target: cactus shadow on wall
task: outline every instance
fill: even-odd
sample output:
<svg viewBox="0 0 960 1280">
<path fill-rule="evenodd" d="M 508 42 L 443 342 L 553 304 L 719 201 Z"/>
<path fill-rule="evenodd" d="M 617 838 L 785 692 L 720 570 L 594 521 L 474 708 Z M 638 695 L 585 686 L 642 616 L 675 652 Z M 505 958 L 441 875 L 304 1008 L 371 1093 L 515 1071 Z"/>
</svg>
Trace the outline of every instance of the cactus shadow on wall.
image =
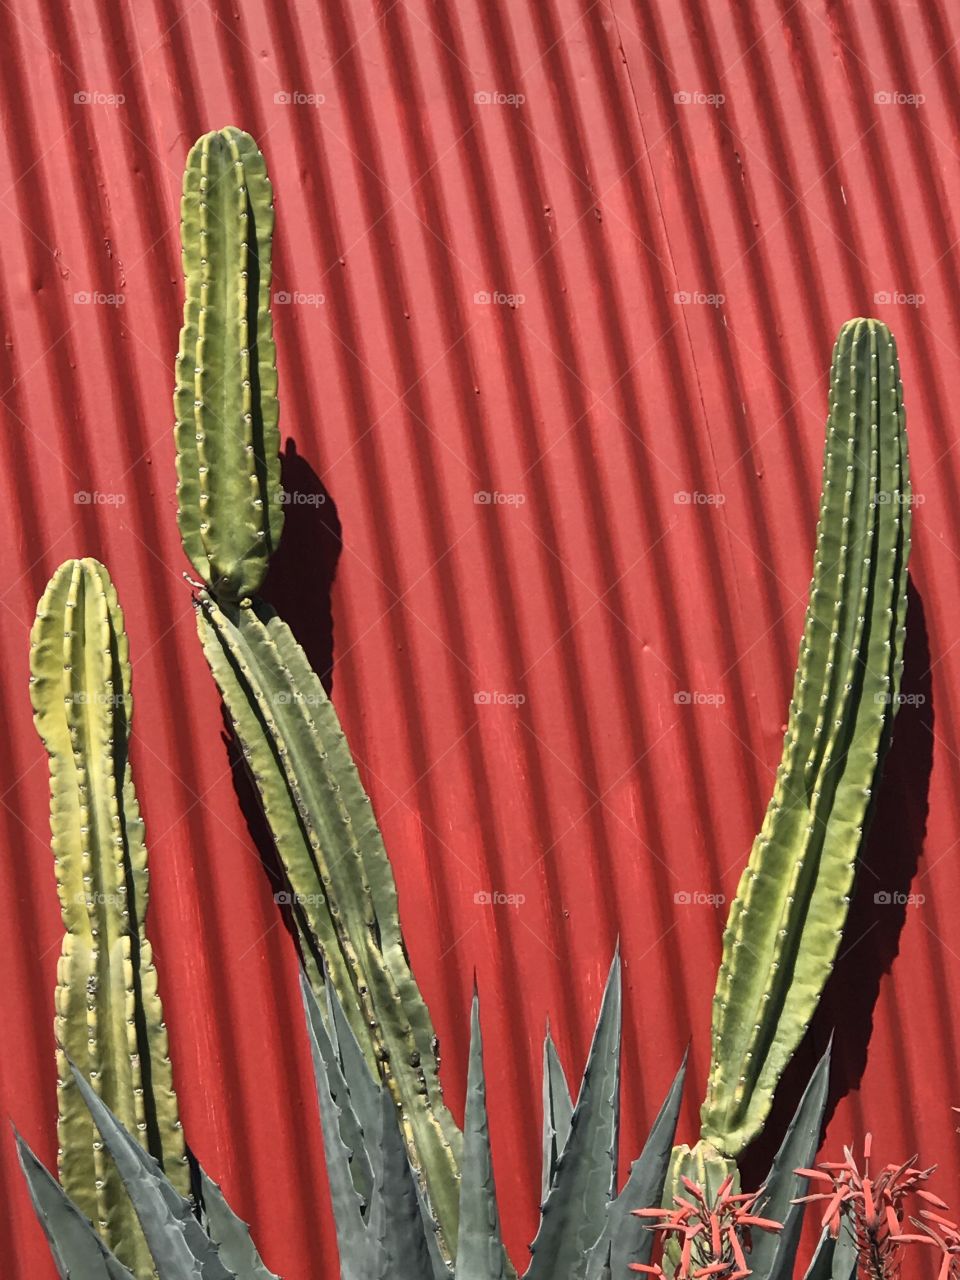
<svg viewBox="0 0 960 1280">
<path fill-rule="evenodd" d="M 770 1121 L 761 1137 L 749 1148 L 743 1163 L 746 1186 L 758 1185 L 767 1171 L 802 1091 L 832 1034 L 833 1040 L 831 1084 L 824 1124 L 828 1123 L 839 1100 L 858 1086 L 864 1073 L 881 979 L 892 969 L 908 909 L 906 898 L 911 891 L 925 837 L 933 750 L 934 717 L 930 655 L 922 599 L 910 577 L 901 701 L 877 797 L 871 828 L 860 862 L 852 900 L 836 965 L 803 1041 L 781 1082 Z"/>
<path fill-rule="evenodd" d="M 300 950 L 302 937 L 308 937 L 310 932 L 305 918 L 301 920 L 302 928 L 298 928 L 295 913 L 303 910 L 293 903 L 284 867 L 275 844 L 253 779 L 248 768 L 225 707 L 221 706 L 223 725 L 222 740 L 226 749 L 236 796 L 247 830 L 267 875 L 271 891 L 280 910 L 285 927 L 290 934 L 296 949 Z"/>
<path fill-rule="evenodd" d="M 263 594 L 290 627 L 327 692 L 331 693 L 333 677 L 333 626 L 331 594 L 342 544 L 340 520 L 332 498 L 310 463 L 298 453 L 294 440 L 288 439 L 281 454 L 281 482 L 285 500 L 283 537 L 272 558 Z"/>
<path fill-rule="evenodd" d="M 281 454 L 281 485 L 286 498 L 283 537 L 271 560 L 263 594 L 292 630 L 329 695 L 332 687 L 333 647 L 332 589 L 341 547 L 341 527 L 335 503 L 310 463 L 298 453 L 294 440 L 288 439 Z M 226 709 L 222 706 L 223 736 L 238 802 L 251 839 L 259 855 L 281 909 L 284 923 L 299 948 L 301 936 L 309 936 L 309 929 L 298 930 L 292 915 L 298 908 L 288 902 L 286 874 Z"/>
</svg>

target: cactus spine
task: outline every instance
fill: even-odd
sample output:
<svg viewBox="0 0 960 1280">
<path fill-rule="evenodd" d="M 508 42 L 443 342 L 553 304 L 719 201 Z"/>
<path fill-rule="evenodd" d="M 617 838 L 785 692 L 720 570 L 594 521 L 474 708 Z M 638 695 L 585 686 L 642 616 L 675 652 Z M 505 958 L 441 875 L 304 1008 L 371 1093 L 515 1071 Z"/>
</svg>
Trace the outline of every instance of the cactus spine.
<svg viewBox="0 0 960 1280">
<path fill-rule="evenodd" d="M 316 990 L 324 965 L 373 1072 L 383 1078 L 398 1106 L 415 1165 L 426 1176 L 432 1203 L 445 1232 L 457 1220 L 459 1131 L 443 1102 L 433 1025 L 411 971 L 400 928 L 395 880 L 370 803 L 363 789 L 335 711 L 290 630 L 272 610 L 262 604 L 220 605 L 207 595 L 198 603 L 197 620 L 202 645 L 251 769 L 291 885 L 305 965 Z"/>
<path fill-rule="evenodd" d="M 56 994 L 60 1167 L 63 1185 L 81 1210 L 97 1224 L 104 1240 L 139 1277 L 152 1275 L 152 1266 L 128 1198 L 78 1093 L 67 1059 L 82 1065 L 102 1097 L 185 1194 L 189 1179 L 152 953 L 144 928 L 148 886 L 147 852 L 128 754 L 128 739 L 132 708 L 127 638 L 116 592 L 105 568 L 93 559 L 68 561 L 55 572 L 40 602 L 31 637 L 31 694 L 37 729 L 49 755 L 52 841 L 64 931 Z"/>
<path fill-rule="evenodd" d="M 251 136 L 232 126 L 202 136 L 187 155 L 181 206 L 182 263 L 186 289 L 175 390 L 179 525 L 184 547 L 199 575 L 223 598 L 240 599 L 258 591 L 282 529 L 283 507 L 276 499 L 279 489 L 277 373 L 270 307 L 273 221 L 272 190 L 263 158 Z"/>
<path fill-rule="evenodd" d="M 760 1131 L 770 1110 L 775 1087 L 804 1033 L 831 970 L 845 923 L 858 858 L 897 707 L 903 661 L 910 524 L 910 494 L 902 388 L 894 339 L 884 324 L 859 318 L 843 325 L 834 349 L 820 511 L 814 569 L 787 730 L 773 795 L 729 914 L 713 1009 L 711 1069 L 701 1114 L 703 1140 L 725 1155 L 736 1156 Z"/>
<path fill-rule="evenodd" d="M 329 974 L 372 1073 L 382 1079 L 399 1111 L 413 1165 L 425 1181 L 448 1248 L 456 1249 L 460 1133 L 442 1099 L 435 1031 L 409 965 L 402 938 L 392 869 L 333 707 L 302 651 L 281 619 L 256 598 L 282 529 L 275 357 L 269 307 L 273 207 L 263 158 L 251 137 L 232 127 L 203 136 L 189 153 L 184 180 L 181 223 L 185 302 L 175 393 L 179 520 L 184 549 L 207 587 L 198 598 L 197 621 L 201 642 L 255 780 L 292 892 L 305 970 L 317 992 Z"/>
</svg>

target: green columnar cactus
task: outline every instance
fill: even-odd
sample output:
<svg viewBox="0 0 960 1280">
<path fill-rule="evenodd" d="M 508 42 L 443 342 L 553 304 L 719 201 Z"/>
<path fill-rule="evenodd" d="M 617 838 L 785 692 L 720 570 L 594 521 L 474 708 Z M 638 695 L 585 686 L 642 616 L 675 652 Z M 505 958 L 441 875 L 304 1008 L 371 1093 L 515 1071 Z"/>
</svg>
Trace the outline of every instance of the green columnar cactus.
<svg viewBox="0 0 960 1280">
<path fill-rule="evenodd" d="M 229 127 L 202 136 L 190 151 L 185 169 L 181 207 L 182 261 L 185 283 L 184 322 L 180 337 L 175 394 L 178 489 L 178 520 L 185 549 L 199 575 L 223 598 L 240 599 L 258 591 L 282 529 L 283 507 L 277 499 L 280 488 L 277 383 L 270 303 L 271 298 L 273 210 L 272 192 L 263 157 L 251 137 L 237 128 Z"/>
<path fill-rule="evenodd" d="M 260 603 L 239 607 L 202 597 L 198 607 L 198 628 L 205 652 L 259 790 L 266 815 L 289 877 L 308 975 L 319 990 L 324 964 L 371 1068 L 387 1084 L 399 1108 L 415 1165 L 426 1177 L 432 1203 L 448 1240 L 457 1215 L 460 1134 L 442 1099 L 434 1028 L 411 971 L 400 928 L 396 884 L 377 824 L 331 702 L 289 629 L 273 611 Z"/>
<path fill-rule="evenodd" d="M 144 928 L 148 886 L 147 850 L 127 749 L 132 709 L 128 644 L 116 592 L 105 568 L 93 559 L 68 561 L 57 570 L 42 597 L 31 636 L 31 693 L 36 725 L 50 759 L 52 845 L 65 931 L 56 992 L 60 1165 L 63 1184 L 81 1210 L 97 1223 L 104 1240 L 139 1277 L 152 1275 L 151 1263 L 117 1172 L 102 1147 L 68 1065 L 68 1057 L 83 1066 L 101 1096 L 186 1193 L 189 1179 L 152 953 Z"/>
<path fill-rule="evenodd" d="M 821 501 L 813 575 L 788 724 L 774 792 L 728 917 L 713 1009 L 712 1059 L 703 1110 L 701 1163 L 738 1155 L 759 1132 L 770 1110 L 776 1085 L 805 1031 L 833 965 L 846 918 L 856 868 L 897 706 L 903 661 L 910 520 L 910 493 L 902 390 L 895 343 L 886 325 L 860 318 L 843 325 L 834 350 Z"/>
<path fill-rule="evenodd" d="M 384 1080 L 399 1110 L 414 1168 L 423 1176 L 449 1252 L 456 1250 L 461 1135 L 442 1099 L 435 1031 L 411 970 L 401 936 L 393 872 L 334 710 L 288 627 L 255 597 L 282 529 L 276 384 L 269 298 L 273 210 L 264 161 L 250 136 L 229 127 L 201 138 L 189 153 L 183 187 L 182 223 L 185 306 L 175 393 L 179 520 L 184 549 L 207 588 L 199 594 L 197 620 L 203 647 L 256 782 L 291 888 L 304 965 L 317 992 L 327 970 L 373 1073 Z"/>
</svg>

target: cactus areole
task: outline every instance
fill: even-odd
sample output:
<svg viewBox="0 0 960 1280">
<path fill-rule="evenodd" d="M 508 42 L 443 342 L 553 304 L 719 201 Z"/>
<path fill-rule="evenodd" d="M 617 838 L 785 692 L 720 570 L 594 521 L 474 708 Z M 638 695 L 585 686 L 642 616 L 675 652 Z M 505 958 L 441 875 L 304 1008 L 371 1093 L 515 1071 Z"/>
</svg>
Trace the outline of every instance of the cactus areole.
<svg viewBox="0 0 960 1280">
<path fill-rule="evenodd" d="M 896 710 L 903 663 L 910 531 L 910 492 L 903 398 L 895 341 L 884 324 L 859 318 L 844 324 L 834 347 L 820 509 L 813 574 L 787 730 L 773 795 L 729 913 L 713 1007 L 711 1068 L 701 1114 L 703 1140 L 725 1156 L 737 1156 L 761 1130 L 770 1110 L 776 1085 L 805 1032 L 831 970 L 845 924 L 855 872 Z"/>
</svg>

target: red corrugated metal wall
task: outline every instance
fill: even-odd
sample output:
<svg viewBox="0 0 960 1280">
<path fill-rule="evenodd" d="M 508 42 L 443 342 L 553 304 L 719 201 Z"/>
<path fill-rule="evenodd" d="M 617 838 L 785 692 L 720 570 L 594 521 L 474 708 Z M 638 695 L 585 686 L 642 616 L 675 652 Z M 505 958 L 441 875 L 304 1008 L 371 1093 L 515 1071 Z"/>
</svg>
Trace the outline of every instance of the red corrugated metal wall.
<svg viewBox="0 0 960 1280">
<path fill-rule="evenodd" d="M 496 1166 L 511 1249 L 519 1261 L 536 1224 L 540 1038 L 548 1014 L 568 1070 L 579 1072 L 616 936 L 626 961 L 625 1154 L 632 1154 L 691 1036 L 692 1078 L 682 1136 L 691 1137 L 707 1063 L 709 1009 L 724 913 L 696 895 L 731 894 L 773 782 L 810 569 L 830 346 L 843 318 L 878 313 L 899 336 L 917 494 L 908 688 L 877 829 L 818 1044 L 837 1021 L 839 1104 L 828 1134 L 833 1149 L 869 1124 L 884 1154 L 940 1160 L 948 1193 L 960 1171 L 949 1105 L 958 1102 L 958 742 L 960 552 L 955 407 L 960 397 L 958 17 L 944 1 L 761 0 L 327 1 L 13 0 L 2 9 L 0 187 L 2 662 L 0 952 L 3 998 L 2 1107 L 50 1164 L 55 1158 L 52 990 L 61 933 L 48 843 L 46 769 L 26 697 L 28 628 L 46 577 L 64 557 L 92 553 L 110 565 L 126 609 L 134 659 L 134 760 L 152 857 L 151 916 L 186 1131 L 199 1157 L 253 1226 L 269 1266 L 289 1277 L 335 1277 L 336 1259 L 291 945 L 234 789 L 217 698 L 196 641 L 176 528 L 170 398 L 180 307 L 177 211 L 183 157 L 199 132 L 233 121 L 261 141 L 277 190 L 277 329 L 288 488 L 326 498 L 294 508 L 269 593 L 322 664 L 333 654 L 333 691 L 392 850 L 412 957 L 442 1036 L 445 1084 L 455 1112 L 462 1108 L 469 995 L 475 969 L 484 1000 Z M 7 1137 L 0 1143 L 1 1253 L 7 1277 L 52 1274 Z M 921 905 L 883 906 L 875 893 L 923 894 Z M 490 891 L 523 897 L 515 906 L 476 901 Z"/>
</svg>

